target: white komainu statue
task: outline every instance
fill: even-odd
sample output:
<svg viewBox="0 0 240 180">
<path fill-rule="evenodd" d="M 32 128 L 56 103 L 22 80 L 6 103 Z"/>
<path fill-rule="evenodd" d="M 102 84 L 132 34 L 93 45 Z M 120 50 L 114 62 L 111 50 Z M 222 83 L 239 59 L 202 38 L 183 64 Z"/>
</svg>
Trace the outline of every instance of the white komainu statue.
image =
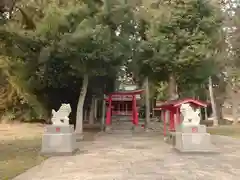
<svg viewBox="0 0 240 180">
<path fill-rule="evenodd" d="M 70 104 L 62 104 L 58 111 L 55 111 L 53 108 L 52 113 L 52 118 L 51 120 L 54 125 L 69 125 L 69 117 L 68 117 L 71 112 L 71 108 Z"/>
<path fill-rule="evenodd" d="M 198 126 L 200 123 L 200 111 L 198 108 L 196 111 L 192 108 L 190 104 L 186 103 L 184 104 L 182 104 L 180 108 L 180 111 L 183 116 L 183 118 L 182 125 L 185 126 Z"/>
</svg>

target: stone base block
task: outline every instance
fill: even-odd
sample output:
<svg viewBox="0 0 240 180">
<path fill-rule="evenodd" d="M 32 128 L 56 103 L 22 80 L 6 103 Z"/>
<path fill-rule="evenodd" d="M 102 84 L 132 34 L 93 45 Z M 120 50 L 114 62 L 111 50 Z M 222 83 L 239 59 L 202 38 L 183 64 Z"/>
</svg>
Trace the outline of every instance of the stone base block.
<svg viewBox="0 0 240 180">
<path fill-rule="evenodd" d="M 43 135 L 42 140 L 42 147 L 41 152 L 42 154 L 59 155 L 70 155 L 77 151 L 76 135 L 73 131 L 73 127 L 71 126 L 61 126 L 51 125 L 53 126 L 48 126 L 46 127 L 46 131 Z"/>
<path fill-rule="evenodd" d="M 181 152 L 217 152 L 217 150 L 215 146 L 211 143 L 210 134 L 206 133 L 186 133 L 176 132 L 175 135 L 175 149 L 176 149 Z"/>
</svg>

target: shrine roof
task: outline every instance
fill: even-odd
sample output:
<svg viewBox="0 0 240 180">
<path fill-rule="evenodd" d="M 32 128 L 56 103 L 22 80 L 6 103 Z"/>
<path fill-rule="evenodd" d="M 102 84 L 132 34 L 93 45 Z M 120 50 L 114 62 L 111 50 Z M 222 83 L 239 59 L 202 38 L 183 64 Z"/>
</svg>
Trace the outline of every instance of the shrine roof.
<svg viewBox="0 0 240 180">
<path fill-rule="evenodd" d="M 168 101 L 164 103 L 159 106 L 158 106 L 154 109 L 163 108 L 161 109 L 167 108 L 165 109 L 173 107 L 178 107 L 183 104 L 185 103 L 189 103 L 199 106 L 203 107 L 207 107 L 207 103 L 204 102 L 196 99 L 190 98 L 186 98 L 184 99 L 180 99 L 176 100 Z"/>
<path fill-rule="evenodd" d="M 139 89 L 137 90 L 131 90 L 117 91 L 107 94 L 109 95 L 107 96 L 112 95 L 133 95 L 140 94 L 145 90 L 143 89 Z"/>
</svg>

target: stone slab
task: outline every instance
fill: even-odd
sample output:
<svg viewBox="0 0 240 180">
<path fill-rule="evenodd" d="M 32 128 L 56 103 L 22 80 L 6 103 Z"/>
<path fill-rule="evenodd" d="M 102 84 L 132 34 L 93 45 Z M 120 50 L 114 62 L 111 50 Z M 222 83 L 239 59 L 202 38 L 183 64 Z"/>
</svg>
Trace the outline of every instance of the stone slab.
<svg viewBox="0 0 240 180">
<path fill-rule="evenodd" d="M 40 154 L 46 156 L 72 156 L 76 154 L 79 150 L 80 149 L 75 149 L 74 151 L 70 152 L 45 152 L 41 151 Z"/>
<path fill-rule="evenodd" d="M 196 126 L 180 126 L 176 127 L 176 132 L 189 133 L 206 133 L 206 126 L 204 125 L 200 125 Z"/>
<path fill-rule="evenodd" d="M 211 142 L 210 134 L 208 133 L 184 133 L 176 132 L 175 135 L 175 148 L 181 152 L 212 152 L 216 151 L 216 149 L 214 145 Z"/>
<path fill-rule="evenodd" d="M 42 146 L 41 153 L 44 154 L 50 154 L 54 155 L 63 154 L 71 154 L 77 150 L 76 134 L 74 133 L 61 133 L 57 134 L 53 133 L 44 133 L 42 139 Z"/>
<path fill-rule="evenodd" d="M 214 148 L 202 150 L 188 150 L 180 149 L 176 149 L 175 148 L 176 152 L 190 154 L 218 154 L 221 152 L 216 148 L 214 146 Z"/>
</svg>

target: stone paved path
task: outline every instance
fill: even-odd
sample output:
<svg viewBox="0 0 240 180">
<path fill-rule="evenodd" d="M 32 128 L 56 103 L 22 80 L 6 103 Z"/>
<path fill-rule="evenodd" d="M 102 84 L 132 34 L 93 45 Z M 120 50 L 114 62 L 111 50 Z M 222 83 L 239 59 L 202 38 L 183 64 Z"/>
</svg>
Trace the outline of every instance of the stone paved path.
<svg viewBox="0 0 240 180">
<path fill-rule="evenodd" d="M 99 134 L 94 142 L 85 142 L 81 144 L 81 152 L 75 156 L 63 157 L 54 157 L 47 160 L 42 164 L 13 179 L 16 180 L 240 180 L 240 142 L 226 137 L 213 137 L 213 141 L 221 151 L 221 154 L 197 155 L 196 154 L 186 155 L 179 154 L 172 149 L 171 146 L 165 143 L 162 136 L 156 133 L 143 133 L 134 135 L 130 132 L 109 134 Z"/>
</svg>

